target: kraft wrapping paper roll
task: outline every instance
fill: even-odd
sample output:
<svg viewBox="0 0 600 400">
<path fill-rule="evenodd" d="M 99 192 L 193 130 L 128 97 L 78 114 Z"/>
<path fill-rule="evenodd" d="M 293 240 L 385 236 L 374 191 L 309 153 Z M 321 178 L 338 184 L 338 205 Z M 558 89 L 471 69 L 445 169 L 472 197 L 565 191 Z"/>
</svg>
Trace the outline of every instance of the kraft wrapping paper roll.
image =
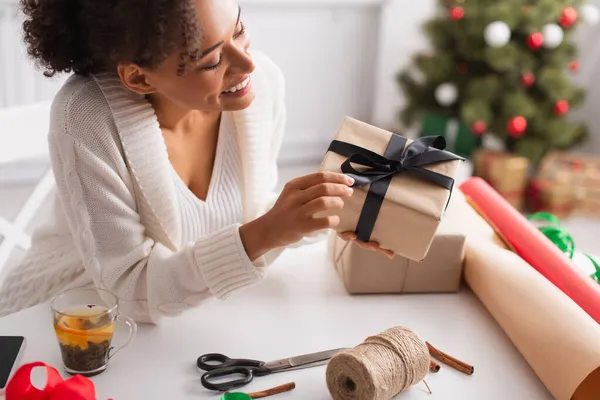
<svg viewBox="0 0 600 400">
<path fill-rule="evenodd" d="M 486 182 L 480 178 L 470 178 L 461 185 L 460 189 L 470 201 L 474 203 L 477 209 L 519 256 L 539 272 L 574 301 L 598 323 L 600 323 L 600 285 L 579 271 L 565 255 L 529 221 L 508 203 Z"/>
<path fill-rule="evenodd" d="M 465 264 L 465 279 L 467 283 L 510 339 L 554 397 L 558 400 L 598 400 L 600 396 L 600 326 L 567 296 L 515 253 L 502 247 L 491 241 L 487 242 L 478 238 L 467 241 Z"/>
<path fill-rule="evenodd" d="M 557 400 L 598 400 L 600 396 L 600 326 L 571 299 L 526 262 L 508 248 L 491 227 L 467 202 L 462 192 L 456 191 L 452 198 L 462 215 L 462 229 L 467 238 L 464 268 L 464 277 L 466 282 L 517 348 L 543 383 Z"/>
</svg>

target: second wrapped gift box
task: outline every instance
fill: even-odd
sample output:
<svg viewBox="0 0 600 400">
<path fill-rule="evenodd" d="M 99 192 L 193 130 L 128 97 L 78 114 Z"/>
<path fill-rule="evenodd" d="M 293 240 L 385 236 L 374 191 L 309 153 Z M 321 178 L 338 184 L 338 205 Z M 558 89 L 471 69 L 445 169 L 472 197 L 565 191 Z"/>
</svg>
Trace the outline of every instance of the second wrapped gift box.
<svg viewBox="0 0 600 400">
<path fill-rule="evenodd" d="M 391 260 L 383 254 L 362 248 L 350 242 L 344 241 L 334 232 L 329 239 L 329 251 L 333 259 L 335 267 L 348 293 L 355 294 L 394 293 L 432 293 L 455 292 L 459 290 L 461 283 L 465 250 L 465 235 L 463 231 L 463 223 L 472 219 L 469 213 L 469 206 L 459 191 L 452 200 L 448 208 L 448 213 L 440 225 L 427 256 L 422 262 L 417 262 L 401 257 L 396 257 Z"/>
<path fill-rule="evenodd" d="M 420 261 L 426 257 L 451 195 L 454 183 L 454 176 L 463 158 L 444 150 L 445 142 L 443 137 L 425 137 L 413 141 L 402 136 L 351 118 L 345 117 L 322 162 L 321 170 L 346 173 L 356 180 L 354 194 L 345 200 L 344 209 L 335 212 L 340 218 L 340 225 L 335 229 L 339 232 L 354 231 L 360 240 L 377 242 L 382 247 L 411 260 Z"/>
</svg>

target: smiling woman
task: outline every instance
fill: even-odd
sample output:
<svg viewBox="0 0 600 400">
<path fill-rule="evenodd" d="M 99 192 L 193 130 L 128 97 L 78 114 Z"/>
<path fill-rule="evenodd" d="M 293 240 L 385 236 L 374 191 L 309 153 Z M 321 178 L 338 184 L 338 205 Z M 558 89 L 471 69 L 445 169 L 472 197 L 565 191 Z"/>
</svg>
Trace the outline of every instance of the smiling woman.
<svg viewBox="0 0 600 400">
<path fill-rule="evenodd" d="M 194 15 L 203 16 L 194 22 L 183 23 L 183 37 L 182 50 L 173 51 L 159 64 L 153 68 L 145 68 L 133 63 L 121 63 L 116 67 L 126 86 L 133 91 L 151 96 L 151 100 L 156 97 L 161 96 L 175 105 L 185 109 L 193 109 L 207 111 L 235 111 L 247 108 L 255 97 L 251 90 L 246 90 L 243 96 L 226 94 L 249 78 L 255 67 L 248 50 L 250 44 L 248 35 L 241 17 L 241 8 L 231 1 L 216 2 L 212 1 L 187 1 L 188 7 L 182 7 L 187 16 L 184 20 L 189 19 Z M 143 74 L 145 79 L 138 79 Z"/>
<path fill-rule="evenodd" d="M 200 304 L 208 296 L 223 298 L 232 292 L 262 279 L 266 268 L 286 246 L 298 245 L 339 223 L 337 217 L 322 217 L 322 212 L 344 206 L 341 198 L 352 195 L 351 179 L 336 173 L 316 173 L 290 180 L 280 194 L 273 193 L 277 182 L 277 156 L 285 127 L 284 82 L 279 68 L 266 56 L 250 50 L 249 36 L 239 6 L 232 0 L 20 0 L 25 17 L 23 29 L 30 56 L 51 74 L 74 71 L 54 99 L 48 140 L 57 189 L 54 218 L 34 234 L 32 246 L 21 265 L 10 271 L 0 291 L 0 316 L 46 300 L 63 289 L 97 285 L 118 295 L 124 313 L 142 322 L 157 322 L 161 316 L 176 314 Z"/>
</svg>

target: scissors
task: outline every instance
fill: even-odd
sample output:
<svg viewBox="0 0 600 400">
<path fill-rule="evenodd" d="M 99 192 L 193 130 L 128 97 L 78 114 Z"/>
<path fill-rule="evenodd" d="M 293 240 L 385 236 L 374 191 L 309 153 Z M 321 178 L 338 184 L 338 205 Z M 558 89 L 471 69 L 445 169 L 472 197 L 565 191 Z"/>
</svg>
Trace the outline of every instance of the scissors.
<svg viewBox="0 0 600 400">
<path fill-rule="evenodd" d="M 210 390 L 219 391 L 226 391 L 249 384 L 255 376 L 263 376 L 275 373 L 312 367 L 326 364 L 334 355 L 348 349 L 346 348 L 340 348 L 267 362 L 250 359 L 235 359 L 219 353 L 211 353 L 200 356 L 197 360 L 197 365 L 199 369 L 206 371 L 201 378 L 201 382 L 204 387 Z M 232 379 L 231 377 L 239 374 L 243 376 L 238 379 Z M 229 378 L 224 381 L 214 382 L 220 378 Z"/>
</svg>

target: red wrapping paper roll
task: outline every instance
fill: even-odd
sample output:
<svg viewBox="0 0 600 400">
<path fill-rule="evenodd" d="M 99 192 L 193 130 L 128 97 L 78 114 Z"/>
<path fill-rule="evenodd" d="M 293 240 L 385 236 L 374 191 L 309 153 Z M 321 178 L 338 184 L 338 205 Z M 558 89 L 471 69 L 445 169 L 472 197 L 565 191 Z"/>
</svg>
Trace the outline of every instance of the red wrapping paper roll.
<svg viewBox="0 0 600 400">
<path fill-rule="evenodd" d="M 460 185 L 460 189 L 473 205 L 516 253 L 568 296 L 594 319 L 598 323 L 600 323 L 600 285 L 576 269 L 565 255 L 530 222 L 504 199 L 486 182 L 482 178 L 474 177 L 469 179 Z"/>
</svg>

